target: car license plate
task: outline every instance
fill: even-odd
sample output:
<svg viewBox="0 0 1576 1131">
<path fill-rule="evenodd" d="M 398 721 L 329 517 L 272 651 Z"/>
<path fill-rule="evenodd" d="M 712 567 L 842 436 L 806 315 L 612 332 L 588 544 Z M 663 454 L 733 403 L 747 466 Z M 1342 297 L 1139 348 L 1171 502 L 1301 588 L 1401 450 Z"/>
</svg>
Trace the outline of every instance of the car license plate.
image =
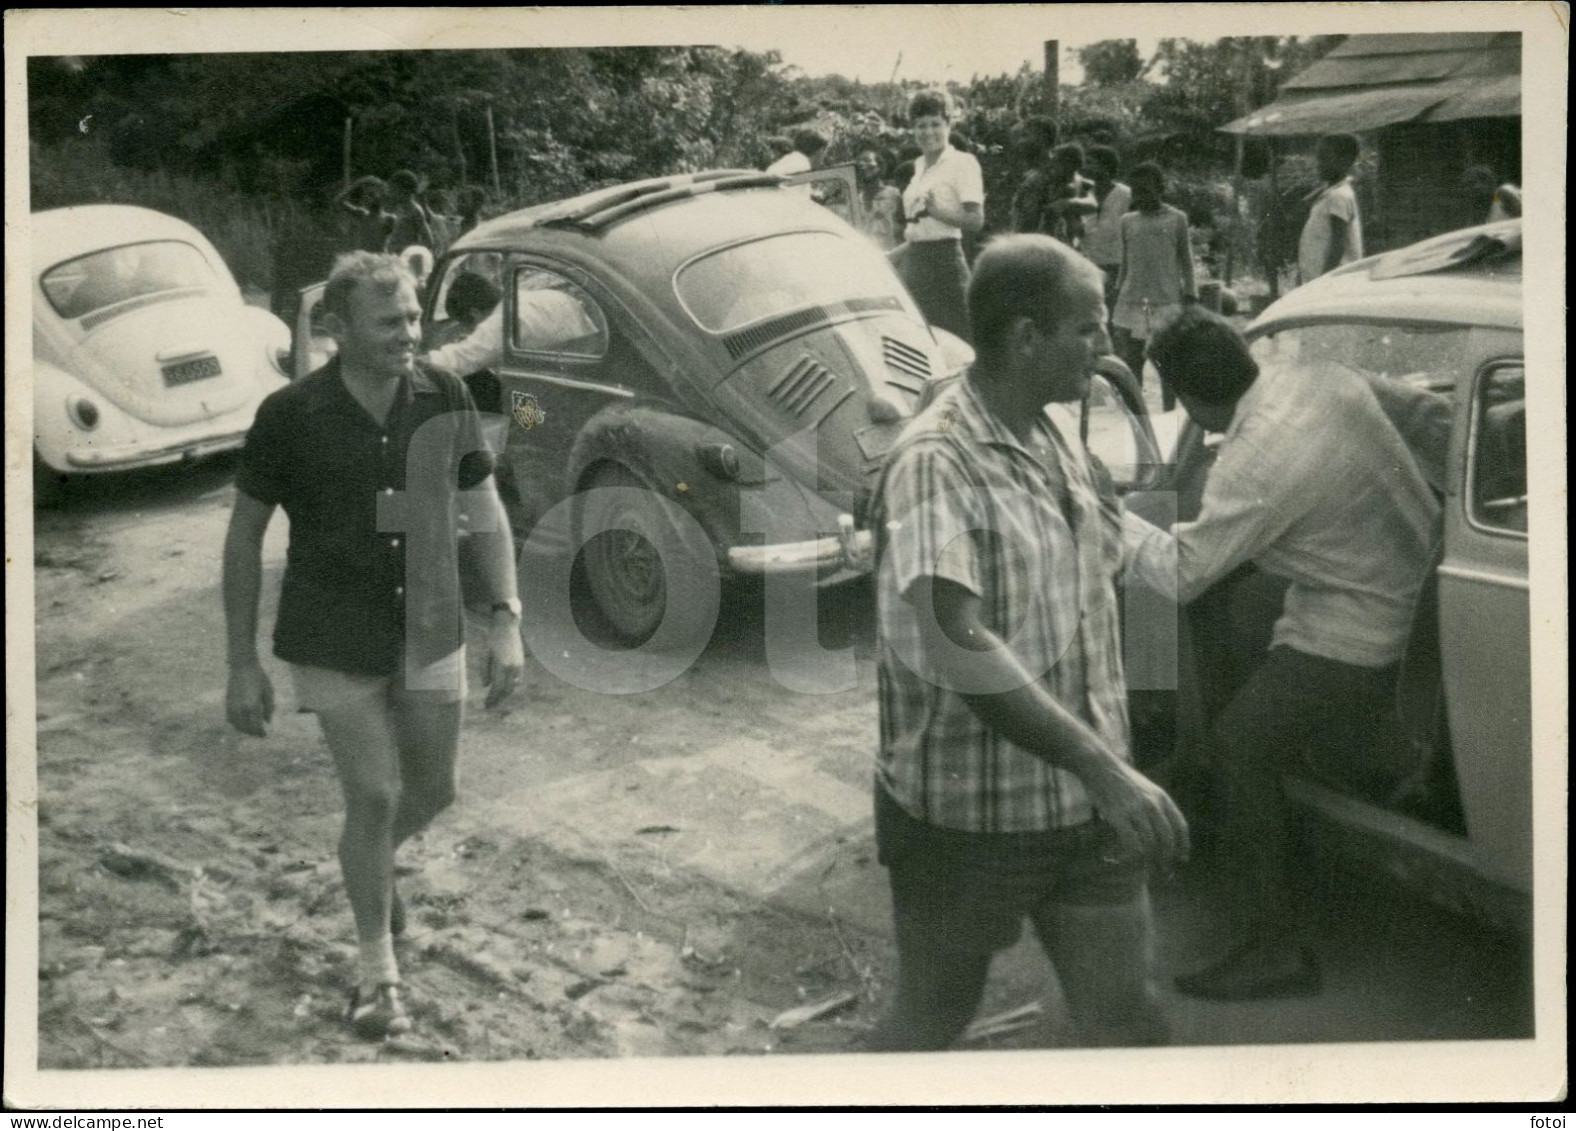
<svg viewBox="0 0 1576 1131">
<path fill-rule="evenodd" d="M 163 377 L 166 385 L 173 386 L 185 384 L 222 375 L 219 359 L 215 356 L 207 356 L 163 367 Z"/>
</svg>

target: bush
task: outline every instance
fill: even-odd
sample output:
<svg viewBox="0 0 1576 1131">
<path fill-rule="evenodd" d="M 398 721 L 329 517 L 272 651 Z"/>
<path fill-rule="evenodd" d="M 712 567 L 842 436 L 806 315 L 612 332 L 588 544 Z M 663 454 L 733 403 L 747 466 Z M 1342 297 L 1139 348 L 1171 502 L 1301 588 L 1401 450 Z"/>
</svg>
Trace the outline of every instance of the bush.
<svg viewBox="0 0 1576 1131">
<path fill-rule="evenodd" d="M 73 139 L 48 146 L 30 145 L 31 208 L 36 211 L 82 204 L 109 203 L 142 206 L 170 215 L 192 224 L 213 243 L 240 284 L 267 291 L 272 289 L 272 248 L 276 234 L 286 222 L 302 220 L 305 209 L 292 201 L 260 199 L 213 183 L 186 176 L 130 169 L 114 164 L 96 139 Z"/>
</svg>

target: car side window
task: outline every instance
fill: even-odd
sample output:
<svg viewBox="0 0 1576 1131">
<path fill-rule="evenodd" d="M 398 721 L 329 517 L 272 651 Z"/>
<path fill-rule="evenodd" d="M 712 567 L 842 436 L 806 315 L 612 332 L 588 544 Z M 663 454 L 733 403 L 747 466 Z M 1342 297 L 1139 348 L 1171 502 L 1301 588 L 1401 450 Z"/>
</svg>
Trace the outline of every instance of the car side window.
<svg viewBox="0 0 1576 1131">
<path fill-rule="evenodd" d="M 1524 535 L 1528 532 L 1526 431 L 1524 363 L 1518 362 L 1494 365 L 1480 375 L 1474 397 L 1468 505 L 1473 523 L 1491 530 Z"/>
<path fill-rule="evenodd" d="M 515 310 L 510 330 L 510 343 L 513 349 L 528 352 L 550 352 L 582 359 L 601 359 L 609 349 L 608 323 L 600 308 L 587 292 L 561 274 L 535 267 L 523 267 L 516 271 L 514 277 Z"/>
</svg>

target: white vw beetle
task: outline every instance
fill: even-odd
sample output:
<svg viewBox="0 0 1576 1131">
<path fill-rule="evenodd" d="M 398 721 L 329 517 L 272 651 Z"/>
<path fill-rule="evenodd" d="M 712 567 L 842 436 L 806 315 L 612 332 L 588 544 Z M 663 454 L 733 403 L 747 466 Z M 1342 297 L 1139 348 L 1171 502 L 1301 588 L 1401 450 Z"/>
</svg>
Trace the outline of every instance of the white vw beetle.
<svg viewBox="0 0 1576 1131">
<path fill-rule="evenodd" d="M 197 458 L 241 446 L 261 398 L 286 383 L 290 332 L 271 312 L 244 304 L 237 284 L 214 246 L 190 224 L 148 209 L 114 205 L 88 205 L 45 211 L 33 215 L 34 501 L 47 502 L 66 475 L 109 472 Z"/>
</svg>

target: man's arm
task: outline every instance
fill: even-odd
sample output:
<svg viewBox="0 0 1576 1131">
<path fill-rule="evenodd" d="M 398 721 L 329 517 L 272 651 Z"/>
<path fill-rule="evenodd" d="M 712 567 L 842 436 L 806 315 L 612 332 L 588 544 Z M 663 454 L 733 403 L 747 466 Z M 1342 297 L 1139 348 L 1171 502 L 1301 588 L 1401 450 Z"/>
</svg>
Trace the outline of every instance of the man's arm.
<svg viewBox="0 0 1576 1131">
<path fill-rule="evenodd" d="M 1347 218 L 1333 214 L 1329 215 L 1329 242 L 1327 246 L 1324 265 L 1320 274 L 1328 273 L 1340 265 L 1345 251 L 1350 223 Z"/>
<path fill-rule="evenodd" d="M 947 224 L 969 233 L 978 232 L 983 227 L 984 218 L 981 204 L 971 202 L 965 203 L 956 208 L 941 203 L 932 196 L 928 200 L 926 207 L 928 214 Z"/>
<path fill-rule="evenodd" d="M 256 639 L 262 572 L 262 541 L 275 506 L 257 500 L 243 491 L 237 491 L 223 551 L 222 593 L 226 620 L 228 670 L 226 710 L 229 723 L 244 733 L 264 737 L 274 709 L 273 689 L 258 657 Z"/>
<path fill-rule="evenodd" d="M 502 359 L 503 309 L 501 302 L 498 307 L 478 324 L 475 330 L 464 338 L 431 351 L 422 357 L 422 362 L 433 369 L 454 377 L 461 377 L 497 366 Z"/>
<path fill-rule="evenodd" d="M 498 705 L 511 695 L 523 672 L 524 660 L 519 620 L 511 610 L 497 606 L 517 600 L 518 592 L 511 528 L 506 510 L 496 490 L 493 478 L 489 476 L 472 491 L 486 495 L 481 505 L 493 513 L 492 529 L 473 531 L 470 535 L 476 564 L 493 609 L 488 631 L 487 694 L 485 705 L 490 708 Z"/>
<path fill-rule="evenodd" d="M 1198 293 L 1197 289 L 1195 265 L 1191 242 L 1189 222 L 1183 214 L 1178 225 L 1178 247 L 1177 252 L 1182 274 L 1183 288 L 1183 301 L 1196 301 Z"/>
<path fill-rule="evenodd" d="M 1166 793 L 1120 757 L 1093 730 L 1065 708 L 1034 679 L 1002 639 L 985 625 L 980 615 L 981 599 L 962 585 L 941 578 L 920 577 L 904 595 L 916 607 L 926 661 L 947 686 L 1004 686 L 1012 691 L 962 695 L 970 710 L 991 730 L 1052 765 L 1068 770 L 1082 781 L 1098 814 L 1115 830 L 1127 852 L 1160 861 L 1187 857 L 1189 846 L 1186 822 Z"/>
</svg>

